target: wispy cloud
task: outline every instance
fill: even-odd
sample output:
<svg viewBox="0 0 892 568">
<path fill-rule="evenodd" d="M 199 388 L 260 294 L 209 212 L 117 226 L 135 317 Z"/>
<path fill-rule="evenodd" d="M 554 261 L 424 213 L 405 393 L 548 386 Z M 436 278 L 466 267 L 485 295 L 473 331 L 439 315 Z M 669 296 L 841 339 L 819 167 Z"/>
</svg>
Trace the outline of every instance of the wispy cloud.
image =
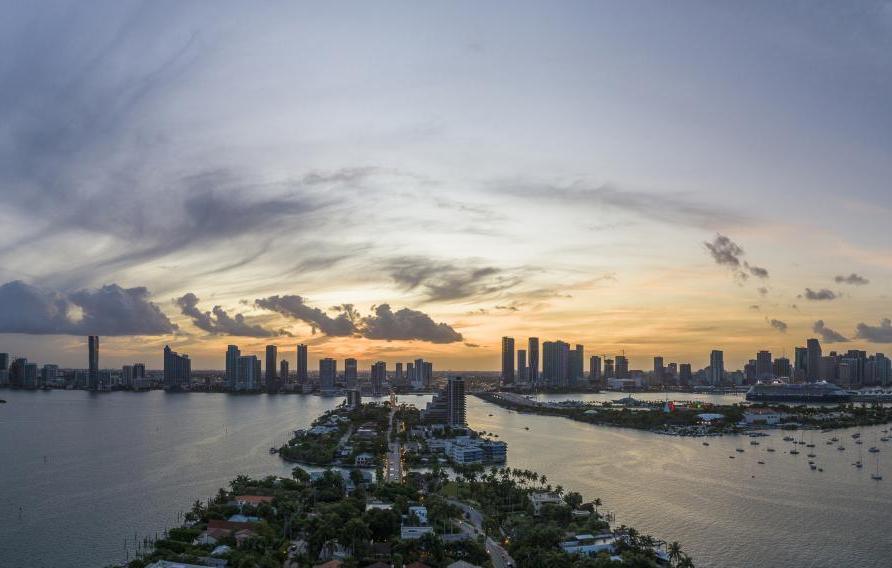
<svg viewBox="0 0 892 568">
<path fill-rule="evenodd" d="M 465 300 L 469 299 L 480 300 L 518 285 L 522 282 L 519 276 L 508 274 L 503 269 L 492 266 L 474 266 L 472 261 L 463 266 L 451 262 L 441 261 L 419 256 L 398 257 L 387 262 L 386 269 L 393 281 L 407 291 L 421 291 L 426 300 L 431 302 Z"/>
<path fill-rule="evenodd" d="M 777 331 L 781 333 L 786 333 L 789 325 L 785 322 L 777 319 L 773 319 L 767 320 L 770 326 Z"/>
</svg>

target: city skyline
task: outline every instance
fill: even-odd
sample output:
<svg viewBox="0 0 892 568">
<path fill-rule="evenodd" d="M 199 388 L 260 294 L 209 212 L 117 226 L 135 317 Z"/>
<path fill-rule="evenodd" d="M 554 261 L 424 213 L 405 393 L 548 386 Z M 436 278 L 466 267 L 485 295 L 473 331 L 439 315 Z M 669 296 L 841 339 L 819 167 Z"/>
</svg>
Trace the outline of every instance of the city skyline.
<svg viewBox="0 0 892 568">
<path fill-rule="evenodd" d="M 643 369 L 654 355 L 702 367 L 713 349 L 722 349 L 726 367 L 740 368 L 760 349 L 793 357 L 797 337 L 815 337 L 839 351 L 884 352 L 892 340 L 892 259 L 885 227 L 892 152 L 888 54 L 871 46 L 889 36 L 889 11 L 883 4 L 706 6 L 684 2 L 650 7 L 655 29 L 630 5 L 567 4 L 562 11 L 532 4 L 403 5 L 394 19 L 358 2 L 349 21 L 333 7 L 294 5 L 272 11 L 230 4 L 81 6 L 75 11 L 31 5 L 12 6 L 0 26 L 9 44 L 0 72 L 11 93 L 0 101 L 0 192 L 6 210 L 0 256 L 0 350 L 69 367 L 83 367 L 82 337 L 101 336 L 101 358 L 115 368 L 138 360 L 159 369 L 163 346 L 190 354 L 194 368 L 221 368 L 220 354 L 232 343 L 263 359 L 266 344 L 287 351 L 302 342 L 335 358 L 395 362 L 424 357 L 443 369 L 499 371 L 500 336 L 516 336 L 515 351 L 525 348 L 524 329 L 544 342 L 561 338 L 592 353 L 626 353 L 632 367 Z"/>
</svg>

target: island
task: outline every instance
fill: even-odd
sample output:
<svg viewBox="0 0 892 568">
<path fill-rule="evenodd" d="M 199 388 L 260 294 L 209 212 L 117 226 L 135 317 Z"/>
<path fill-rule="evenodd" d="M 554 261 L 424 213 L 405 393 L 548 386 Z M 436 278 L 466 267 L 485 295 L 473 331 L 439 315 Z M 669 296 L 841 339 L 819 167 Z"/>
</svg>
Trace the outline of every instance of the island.
<svg viewBox="0 0 892 568">
<path fill-rule="evenodd" d="M 206 502 L 196 501 L 184 515 L 182 525 L 142 542 L 134 559 L 124 565 L 128 568 L 191 568 L 213 566 L 221 568 L 455 568 L 564 567 L 577 568 L 694 566 L 679 543 L 662 541 L 615 522 L 616 517 L 598 497 L 587 500 L 579 493 L 551 484 L 546 476 L 532 471 L 478 462 L 462 463 L 445 453 L 429 460 L 427 469 L 402 473 L 402 467 L 371 475 L 358 468 L 329 468 L 310 472 L 296 465 L 290 477 L 251 478 L 241 474 Z M 393 403 L 344 405 L 319 417 L 308 432 L 296 432 L 294 439 L 277 451 L 284 459 L 351 464 L 363 451 L 390 461 L 403 443 L 426 441 L 427 448 L 447 439 L 463 454 L 467 440 L 493 441 L 455 425 L 432 427 L 423 423 L 438 416 L 436 403 L 424 411 Z M 356 442 L 357 431 L 375 424 L 375 437 Z"/>
<path fill-rule="evenodd" d="M 474 394 L 481 399 L 510 410 L 524 413 L 562 417 L 591 424 L 647 430 L 655 433 L 682 436 L 709 436 L 727 434 L 739 434 L 768 428 L 795 429 L 832 429 L 884 424 L 892 421 L 892 410 L 878 403 L 869 404 L 847 403 L 832 405 L 801 405 L 754 403 L 720 405 L 697 401 L 680 402 L 662 401 L 641 401 L 629 396 L 613 401 L 576 401 L 542 402 L 513 392 L 481 391 Z"/>
</svg>

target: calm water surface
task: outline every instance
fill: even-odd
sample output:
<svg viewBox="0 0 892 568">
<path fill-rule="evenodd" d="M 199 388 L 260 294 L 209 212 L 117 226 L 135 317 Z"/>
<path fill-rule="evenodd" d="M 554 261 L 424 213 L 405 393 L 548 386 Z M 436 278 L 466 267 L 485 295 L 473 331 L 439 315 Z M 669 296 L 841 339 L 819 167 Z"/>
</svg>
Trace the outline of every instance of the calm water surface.
<svg viewBox="0 0 892 568">
<path fill-rule="evenodd" d="M 587 425 L 553 417 L 523 415 L 468 397 L 469 425 L 496 433 L 509 444 L 509 466 L 546 473 L 551 483 L 582 492 L 586 498 L 600 497 L 620 522 L 666 539 L 680 541 L 700 566 L 889 566 L 892 555 L 892 455 L 892 445 L 880 442 L 882 482 L 871 481 L 872 456 L 866 452 L 880 428 L 864 429 L 864 470 L 852 468 L 858 449 L 847 432 L 837 432 L 847 449 L 841 452 L 823 443 L 831 434 L 815 435 L 817 461 L 824 473 L 809 470 L 804 446 L 799 456 L 792 456 L 778 434 L 762 439 L 759 447 L 740 437 L 711 438 L 706 448 L 700 439 L 686 439 Z M 0 391 L 9 404 L 0 405 L 0 566 L 97 567 L 124 559 L 124 539 L 153 534 L 177 523 L 177 514 L 196 499 L 205 499 L 239 473 L 288 475 L 290 468 L 268 453 L 269 446 L 281 443 L 293 429 L 307 426 L 317 415 L 339 403 L 341 399 L 310 396 L 234 396 L 219 394 L 114 393 L 97 395 L 77 391 L 21 392 Z M 430 397 L 400 397 L 404 401 L 424 403 Z"/>
</svg>

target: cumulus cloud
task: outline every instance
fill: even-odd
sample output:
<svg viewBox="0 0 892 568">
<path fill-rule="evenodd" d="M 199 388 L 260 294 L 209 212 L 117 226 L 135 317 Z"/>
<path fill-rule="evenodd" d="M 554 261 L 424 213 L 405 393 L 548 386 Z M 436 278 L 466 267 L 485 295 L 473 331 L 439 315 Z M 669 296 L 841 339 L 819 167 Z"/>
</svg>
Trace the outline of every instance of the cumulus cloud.
<svg viewBox="0 0 892 568">
<path fill-rule="evenodd" d="M 362 335 L 369 339 L 392 340 L 419 340 L 434 343 L 450 343 L 462 341 L 462 335 L 446 323 L 437 323 L 428 315 L 420 311 L 404 308 L 393 312 L 388 304 L 381 304 L 374 308 L 374 315 L 362 319 Z"/>
<path fill-rule="evenodd" d="M 149 292 L 145 287 L 123 288 L 116 284 L 106 285 L 97 289 L 84 289 L 68 294 L 36 287 L 20 281 L 12 281 L 0 286 L 0 333 L 45 334 L 70 334 L 74 335 L 91 334 L 114 336 L 133 335 L 158 335 L 172 333 L 177 328 L 158 307 L 149 300 Z M 77 320 L 75 307 L 80 309 L 81 316 Z"/>
<path fill-rule="evenodd" d="M 428 315 L 423 312 L 407 308 L 403 308 L 394 312 L 388 303 L 373 307 L 374 314 L 364 317 L 350 303 L 332 307 L 331 311 L 338 312 L 334 318 L 321 309 L 307 305 L 303 297 L 296 295 L 276 296 L 257 299 L 255 305 L 307 323 L 313 328 L 314 334 L 317 330 L 328 336 L 346 336 L 355 335 L 374 340 L 417 340 L 435 343 L 449 343 L 461 341 L 463 336 L 446 323 L 437 323 Z"/>
<path fill-rule="evenodd" d="M 821 289 L 817 291 L 807 288 L 806 288 L 804 293 L 799 296 L 811 301 L 831 301 L 837 299 L 838 295 L 829 289 Z"/>
<path fill-rule="evenodd" d="M 399 286 L 408 291 L 421 290 L 428 301 L 450 301 L 485 297 L 513 287 L 520 283 L 520 278 L 505 274 L 503 270 L 490 266 L 466 267 L 447 262 L 441 262 L 423 257 L 415 256 L 392 259 L 387 263 L 387 270 L 391 277 Z"/>
<path fill-rule="evenodd" d="M 865 323 L 858 323 L 856 327 L 856 337 L 874 343 L 892 343 L 892 321 L 888 318 L 883 318 L 878 326 L 872 326 Z"/>
<path fill-rule="evenodd" d="M 814 322 L 813 331 L 821 336 L 822 340 L 829 343 L 849 342 L 849 339 L 838 332 L 826 326 L 823 320 L 818 320 Z"/>
<path fill-rule="evenodd" d="M 848 276 L 838 275 L 834 279 L 836 283 L 854 285 L 867 285 L 871 281 L 863 276 L 851 272 Z"/>
<path fill-rule="evenodd" d="M 777 331 L 781 333 L 786 333 L 788 326 L 786 322 L 776 319 L 768 320 L 769 325 Z"/>
<path fill-rule="evenodd" d="M 727 267 L 734 273 L 735 277 L 745 281 L 750 275 L 761 279 L 766 279 L 770 276 L 768 270 L 762 267 L 752 265 L 747 261 L 743 259 L 745 252 L 743 248 L 728 237 L 721 234 L 716 234 L 715 238 L 710 242 L 703 243 L 712 258 L 718 265 Z"/>
<path fill-rule="evenodd" d="M 278 334 L 274 331 L 269 330 L 259 325 L 247 323 L 245 316 L 240 313 L 230 316 L 228 312 L 219 305 L 215 305 L 211 311 L 201 311 L 198 307 L 199 299 L 195 294 L 190 292 L 175 300 L 183 315 L 189 316 L 196 327 L 213 334 L 252 337 L 270 337 Z"/>
<path fill-rule="evenodd" d="M 339 306 L 335 310 L 341 312 L 334 318 L 318 308 L 308 306 L 305 302 L 304 298 L 298 295 L 276 295 L 255 300 L 255 305 L 261 308 L 277 312 L 283 315 L 305 322 L 313 328 L 314 333 L 318 330 L 329 336 L 347 336 L 354 335 L 357 331 L 355 321 L 356 314 L 350 305 Z"/>
</svg>

